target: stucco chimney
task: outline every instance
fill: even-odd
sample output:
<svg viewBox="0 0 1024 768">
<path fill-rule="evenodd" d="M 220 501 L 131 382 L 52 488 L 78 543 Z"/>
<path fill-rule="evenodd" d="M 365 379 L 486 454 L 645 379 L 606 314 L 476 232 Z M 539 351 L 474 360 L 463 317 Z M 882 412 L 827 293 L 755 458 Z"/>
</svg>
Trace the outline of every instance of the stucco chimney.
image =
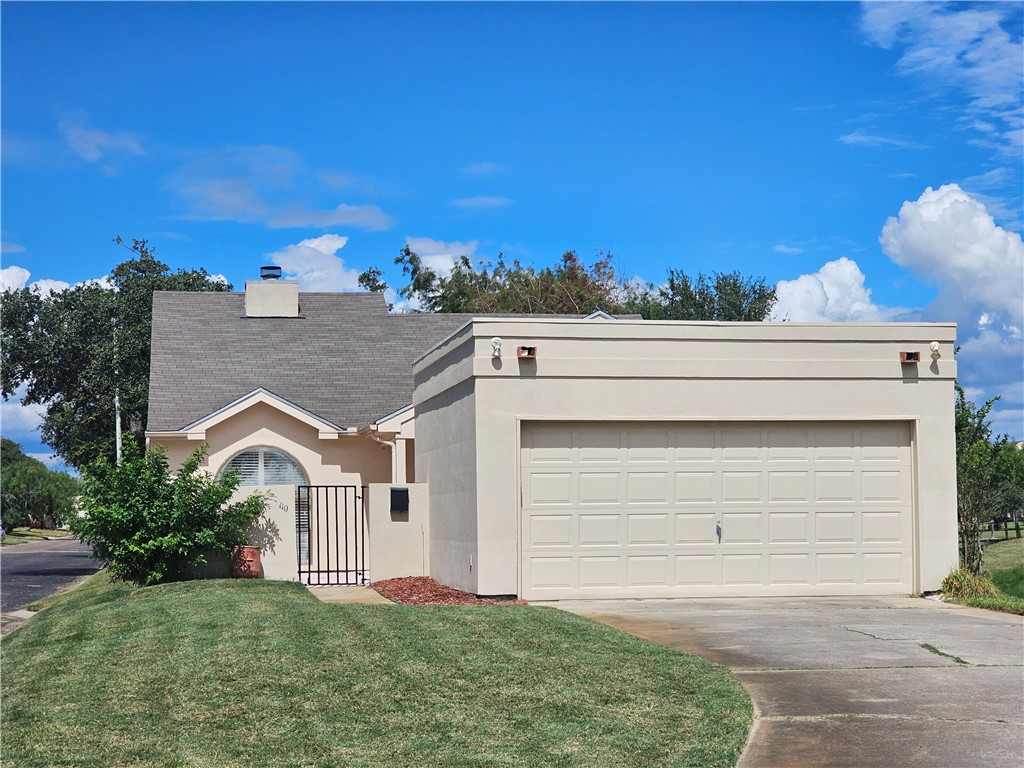
<svg viewBox="0 0 1024 768">
<path fill-rule="evenodd" d="M 297 317 L 299 313 L 297 280 L 280 280 L 281 267 L 266 266 L 261 268 L 261 280 L 247 280 L 245 291 L 245 308 L 247 317 Z"/>
</svg>

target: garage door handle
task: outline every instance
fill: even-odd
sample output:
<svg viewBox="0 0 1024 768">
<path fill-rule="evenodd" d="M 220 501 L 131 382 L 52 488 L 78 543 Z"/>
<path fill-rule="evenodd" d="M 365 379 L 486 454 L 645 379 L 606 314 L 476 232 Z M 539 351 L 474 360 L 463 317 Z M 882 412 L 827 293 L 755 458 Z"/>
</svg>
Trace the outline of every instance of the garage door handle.
<svg viewBox="0 0 1024 768">
<path fill-rule="evenodd" d="M 722 532 L 721 521 L 716 521 L 716 533 L 719 545 L 721 543 L 722 537 Z"/>
</svg>

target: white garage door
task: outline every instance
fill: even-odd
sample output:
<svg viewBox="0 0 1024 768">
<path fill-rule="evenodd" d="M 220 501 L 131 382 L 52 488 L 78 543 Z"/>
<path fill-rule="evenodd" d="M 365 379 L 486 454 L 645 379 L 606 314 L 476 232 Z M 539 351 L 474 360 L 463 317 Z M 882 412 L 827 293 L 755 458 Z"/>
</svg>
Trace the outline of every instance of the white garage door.
<svg viewBox="0 0 1024 768">
<path fill-rule="evenodd" d="M 913 592 L 912 505 L 912 463 L 908 423 L 836 423 L 524 424 L 521 445 L 521 572 L 523 597 L 530 599 L 703 596 L 902 594 Z"/>
</svg>

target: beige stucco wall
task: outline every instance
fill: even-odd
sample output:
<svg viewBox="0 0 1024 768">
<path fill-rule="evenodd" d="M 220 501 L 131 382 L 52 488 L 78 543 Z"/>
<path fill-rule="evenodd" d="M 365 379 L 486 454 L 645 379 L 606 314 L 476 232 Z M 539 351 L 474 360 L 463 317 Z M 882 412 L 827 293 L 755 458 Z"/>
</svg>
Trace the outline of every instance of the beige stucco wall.
<svg viewBox="0 0 1024 768">
<path fill-rule="evenodd" d="M 210 449 L 205 466 L 213 473 L 218 473 L 233 456 L 244 449 L 261 446 L 272 447 L 286 452 L 299 462 L 312 485 L 363 485 L 375 482 L 388 482 L 391 478 L 391 449 L 367 437 L 352 434 L 339 436 L 334 439 L 321 439 L 316 428 L 289 415 L 266 403 L 257 403 L 240 413 L 208 429 L 204 438 Z M 167 449 L 170 466 L 175 468 L 203 442 L 184 437 L 162 434 L 150 438 L 151 444 L 163 444 Z"/>
<path fill-rule="evenodd" d="M 386 484 L 371 484 L 368 488 L 368 527 L 370 580 L 375 581 L 410 576 L 423 576 L 429 574 L 429 497 L 427 485 L 405 484 L 394 485 Z M 391 511 L 391 488 L 408 488 L 409 496 L 409 510 L 405 513 Z"/>
<path fill-rule="evenodd" d="M 245 543 L 261 547 L 261 562 L 264 579 L 290 581 L 298 581 L 296 528 L 294 507 L 295 497 L 295 486 L 250 486 L 238 489 L 231 501 L 239 501 L 256 492 L 261 492 L 270 497 L 263 514 L 256 524 L 251 527 Z"/>
<path fill-rule="evenodd" d="M 917 474 L 915 513 L 917 590 L 933 590 L 957 560 L 953 409 L 955 325 L 949 324 L 746 324 L 508 320 L 476 320 L 419 360 L 415 365 L 418 479 L 430 484 L 433 515 L 431 573 L 444 583 L 481 594 L 519 593 L 519 435 L 522 421 L 887 421 L 910 423 Z M 537 346 L 537 361 L 517 361 L 514 350 L 521 344 Z M 900 351 L 919 351 L 922 362 L 910 366 L 900 364 Z M 503 358 L 492 359 L 490 338 L 502 337 Z M 938 341 L 940 357 L 933 361 L 928 344 Z M 474 570 L 467 569 L 467 555 L 474 554 Z"/>
</svg>

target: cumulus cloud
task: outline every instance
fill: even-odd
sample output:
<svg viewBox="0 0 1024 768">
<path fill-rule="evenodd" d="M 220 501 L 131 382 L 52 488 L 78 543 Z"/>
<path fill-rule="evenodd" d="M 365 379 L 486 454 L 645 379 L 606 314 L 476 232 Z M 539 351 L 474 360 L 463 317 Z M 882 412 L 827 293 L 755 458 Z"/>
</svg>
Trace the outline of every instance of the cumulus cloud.
<svg viewBox="0 0 1024 768">
<path fill-rule="evenodd" d="M 865 287 L 865 276 L 855 261 L 843 257 L 827 263 L 815 273 L 803 275 L 791 281 L 781 281 L 776 285 L 777 302 L 773 310 L 771 319 L 798 322 L 831 322 L 835 321 L 862 322 L 891 320 L 907 312 L 907 308 L 891 308 L 876 304 L 871 299 L 871 290 Z"/>
<path fill-rule="evenodd" d="M 933 308 L 962 323 L 983 313 L 999 317 L 1005 325 L 1019 329 L 1024 327 L 1024 246 L 1020 234 L 998 227 L 984 205 L 954 183 L 934 189 L 928 187 L 916 201 L 905 201 L 897 217 L 890 217 L 883 228 L 880 239 L 883 250 L 893 261 L 939 287 L 939 296 Z"/>
<path fill-rule="evenodd" d="M 1022 145 L 1021 91 L 1024 86 L 1024 41 L 1010 31 L 1019 7 L 1015 4 L 956 5 L 947 3 L 871 3 L 863 3 L 862 28 L 869 42 L 882 48 L 901 50 L 896 70 L 938 93 L 953 91 L 964 94 L 970 100 L 962 122 L 965 128 L 976 133 L 981 144 L 1016 154 Z"/>
<path fill-rule="evenodd" d="M 448 242 L 422 237 L 406 237 L 405 241 L 407 246 L 421 257 L 423 264 L 443 277 L 449 276 L 456 261 L 459 257 L 464 255 L 472 260 L 478 246 L 478 241 L 461 242 L 455 241 Z"/>
<path fill-rule="evenodd" d="M 21 405 L 21 400 L 25 397 L 27 386 L 22 384 L 13 394 L 10 399 L 0 400 L 0 423 L 2 427 L 4 436 L 17 442 L 28 440 L 38 440 L 38 431 L 45 413 L 45 405 Z"/>
<path fill-rule="evenodd" d="M 298 279 L 300 289 L 304 291 L 336 291 L 357 290 L 359 271 L 346 268 L 343 259 L 336 254 L 349 242 L 347 237 L 335 234 L 327 234 L 319 237 L 305 240 L 269 255 L 267 260 L 281 267 L 287 276 Z"/>
<path fill-rule="evenodd" d="M 115 156 L 131 155 L 142 156 L 145 152 L 136 135 L 128 132 L 109 132 L 85 127 L 80 119 L 66 119 L 59 122 L 59 129 L 74 154 L 90 163 L 97 163 Z"/>
<path fill-rule="evenodd" d="M 0 291 L 13 290 L 19 290 L 27 285 L 30 289 L 43 295 L 48 295 L 53 292 L 69 288 L 70 284 L 63 281 L 48 279 L 43 279 L 28 283 L 31 272 L 19 266 L 13 265 L 0 270 Z"/>
<path fill-rule="evenodd" d="M 27 270 L 18 266 L 14 265 L 0 269 L 0 290 L 19 290 L 26 285 L 31 273 Z"/>
</svg>

